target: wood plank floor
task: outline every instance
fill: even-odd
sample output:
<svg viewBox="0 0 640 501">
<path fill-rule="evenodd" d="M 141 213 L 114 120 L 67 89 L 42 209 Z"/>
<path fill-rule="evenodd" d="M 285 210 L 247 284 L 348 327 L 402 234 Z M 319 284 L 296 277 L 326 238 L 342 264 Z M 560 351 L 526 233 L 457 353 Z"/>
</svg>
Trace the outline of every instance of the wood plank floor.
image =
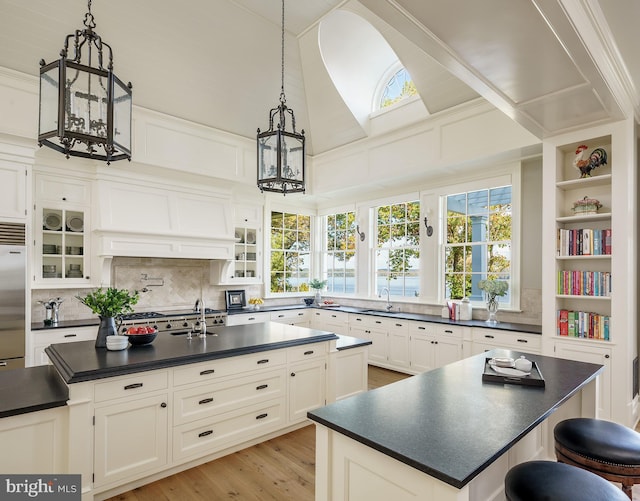
<svg viewBox="0 0 640 501">
<path fill-rule="evenodd" d="M 313 501 L 315 485 L 315 427 L 311 425 L 304 428 L 188 470 L 146 485 L 112 498 L 108 501 L 215 501 L 219 500 L 276 501 Z M 410 376 L 385 369 L 369 366 L 369 390 L 406 378 Z"/>
</svg>

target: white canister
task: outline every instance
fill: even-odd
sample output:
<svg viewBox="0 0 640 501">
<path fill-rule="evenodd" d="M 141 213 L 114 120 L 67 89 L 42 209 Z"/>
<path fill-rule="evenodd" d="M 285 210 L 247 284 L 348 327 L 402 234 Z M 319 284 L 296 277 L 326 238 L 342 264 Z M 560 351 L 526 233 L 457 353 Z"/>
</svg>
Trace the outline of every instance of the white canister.
<svg viewBox="0 0 640 501">
<path fill-rule="evenodd" d="M 460 306 L 460 320 L 471 320 L 472 318 L 472 306 L 468 298 L 466 297 L 462 299 Z"/>
<path fill-rule="evenodd" d="M 514 365 L 516 369 L 525 372 L 530 372 L 532 369 L 532 362 L 524 357 L 526 356 L 521 356 L 520 358 L 516 359 Z"/>
<path fill-rule="evenodd" d="M 441 312 L 441 317 L 444 318 L 449 318 L 449 309 L 447 306 L 443 306 Z"/>
</svg>

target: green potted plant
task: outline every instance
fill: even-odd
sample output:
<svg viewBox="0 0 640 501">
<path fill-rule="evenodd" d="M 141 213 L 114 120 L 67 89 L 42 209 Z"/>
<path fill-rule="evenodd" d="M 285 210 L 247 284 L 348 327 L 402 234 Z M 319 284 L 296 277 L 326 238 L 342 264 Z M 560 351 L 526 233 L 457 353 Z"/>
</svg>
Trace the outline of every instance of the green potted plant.
<svg viewBox="0 0 640 501">
<path fill-rule="evenodd" d="M 327 282 L 327 280 L 326 280 L 313 279 L 309 281 L 309 287 L 314 290 L 316 291 L 315 297 L 315 301 L 318 306 L 321 304 L 321 295 L 320 291 L 326 286 Z"/>
<path fill-rule="evenodd" d="M 135 291 L 132 293 L 125 289 L 119 289 L 110 287 L 106 289 L 99 288 L 84 296 L 79 295 L 75 296 L 78 300 L 99 316 L 100 322 L 95 347 L 100 348 L 106 347 L 106 338 L 110 335 L 117 335 L 117 331 L 115 323 L 115 319 L 125 313 L 133 312 L 133 306 L 139 301 L 139 292 Z"/>
</svg>

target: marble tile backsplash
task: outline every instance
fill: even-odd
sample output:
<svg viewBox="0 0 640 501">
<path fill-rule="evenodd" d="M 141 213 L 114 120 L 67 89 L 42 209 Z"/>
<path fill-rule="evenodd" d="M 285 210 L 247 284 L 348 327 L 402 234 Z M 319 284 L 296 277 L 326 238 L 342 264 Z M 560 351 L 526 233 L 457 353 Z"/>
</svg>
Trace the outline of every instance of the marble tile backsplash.
<svg viewBox="0 0 640 501">
<path fill-rule="evenodd" d="M 262 285 L 215 286 L 210 284 L 209 260 L 149 258 L 132 258 L 116 257 L 112 263 L 112 276 L 115 287 L 141 291 L 140 301 L 136 306 L 136 311 L 159 311 L 173 309 L 193 309 L 196 300 L 202 298 L 208 308 L 225 310 L 226 306 L 225 301 L 225 291 L 235 289 L 245 290 L 247 298 L 264 296 Z M 91 318 L 95 315 L 74 296 L 88 293 L 92 289 L 49 289 L 32 291 L 32 322 L 42 322 L 45 317 L 45 308 L 37 302 L 59 297 L 64 300 L 60 308 L 59 320 L 71 320 Z M 541 324 L 541 289 L 522 289 L 521 294 L 521 312 L 514 312 L 499 310 L 497 319 L 508 322 L 535 324 Z M 440 315 L 441 310 L 440 306 L 395 302 L 391 302 L 405 312 Z M 339 304 L 363 308 L 382 308 L 385 301 L 334 298 Z M 278 305 L 303 304 L 302 298 L 267 299 L 264 305 Z M 487 319 L 487 311 L 481 308 L 474 308 L 473 319 Z"/>
</svg>

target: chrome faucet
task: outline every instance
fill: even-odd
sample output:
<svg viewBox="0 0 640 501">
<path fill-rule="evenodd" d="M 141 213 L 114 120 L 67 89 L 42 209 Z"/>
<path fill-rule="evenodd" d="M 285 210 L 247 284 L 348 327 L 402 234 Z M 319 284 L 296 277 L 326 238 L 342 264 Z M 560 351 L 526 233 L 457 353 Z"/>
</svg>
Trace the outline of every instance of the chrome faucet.
<svg viewBox="0 0 640 501">
<path fill-rule="evenodd" d="M 390 293 L 389 288 L 385 287 L 380 291 L 380 292 L 378 296 L 380 299 L 385 292 L 386 292 L 387 302 L 386 307 L 385 307 L 387 311 L 390 311 L 393 307 L 390 301 Z"/>
<path fill-rule="evenodd" d="M 194 307 L 194 312 L 199 313 L 201 308 L 200 303 L 201 305 L 201 301 L 200 299 L 196 299 Z"/>
<path fill-rule="evenodd" d="M 200 317 L 197 323 L 199 325 L 192 325 L 192 331 L 198 333 L 199 337 L 206 338 L 206 319 L 205 315 L 206 311 L 205 305 L 203 299 L 197 299 L 195 303 L 194 310 L 196 313 L 200 313 Z"/>
</svg>

